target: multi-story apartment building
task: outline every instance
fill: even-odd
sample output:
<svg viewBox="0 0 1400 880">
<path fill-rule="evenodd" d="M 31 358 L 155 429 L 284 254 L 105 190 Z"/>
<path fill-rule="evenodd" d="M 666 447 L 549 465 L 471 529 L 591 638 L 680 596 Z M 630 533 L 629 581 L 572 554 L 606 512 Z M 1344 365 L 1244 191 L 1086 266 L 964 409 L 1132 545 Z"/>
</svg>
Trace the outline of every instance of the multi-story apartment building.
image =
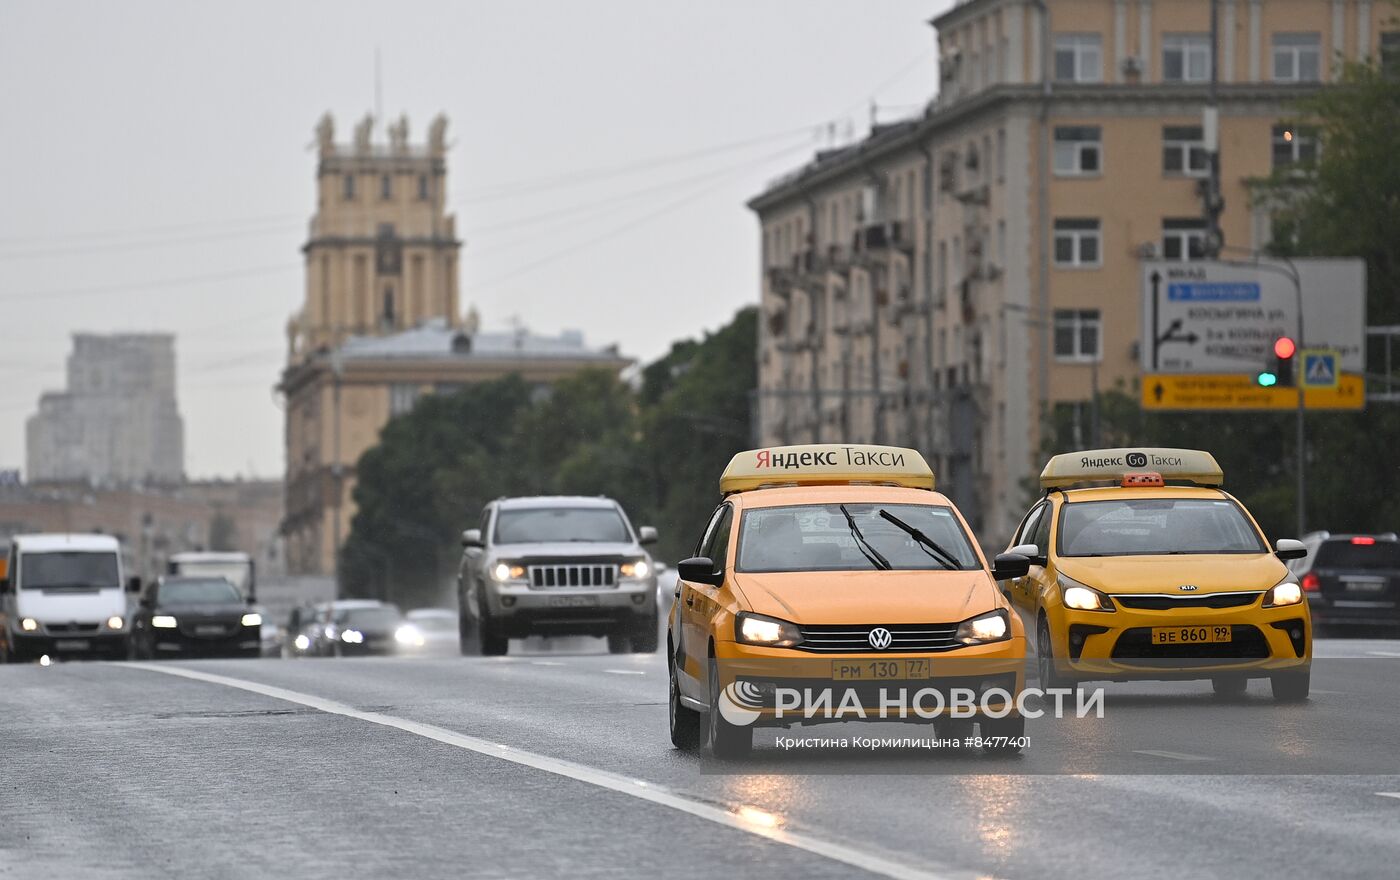
<svg viewBox="0 0 1400 880">
<path fill-rule="evenodd" d="M 176 400 L 174 337 L 168 334 L 75 334 L 67 366 L 67 390 L 45 393 L 40 398 L 38 412 L 27 422 L 27 475 L 30 483 L 78 482 L 96 486 L 125 486 L 141 484 L 174 484 L 184 480 L 183 427 Z"/>
<path fill-rule="evenodd" d="M 585 369 L 623 370 L 632 363 L 614 348 L 590 349 L 576 331 L 549 338 L 524 331 L 481 333 L 474 312 L 465 319 L 458 310 L 457 241 L 452 216 L 446 213 L 445 118 L 434 120 L 425 146 L 411 145 L 405 119 L 389 127 L 389 145 L 373 144 L 373 119 L 357 124 L 353 144 L 337 144 L 329 115 L 319 123 L 318 206 L 305 247 L 306 283 L 304 307 L 288 324 L 289 356 L 279 387 L 286 401 L 286 509 L 282 527 L 287 567 L 293 574 L 331 574 L 354 513 L 355 462 L 378 441 L 382 427 L 392 418 L 409 410 L 420 396 L 516 373 L 535 385 L 548 383 Z"/>
<path fill-rule="evenodd" d="M 1028 501 L 1030 478 L 1041 462 L 1052 414 L 1083 430 L 1068 442 L 1090 443 L 1088 414 L 1097 389 L 1131 388 L 1138 375 L 1141 258 L 1192 259 L 1203 254 L 1207 232 L 1201 185 L 1210 172 L 1203 112 L 1211 91 L 1210 0 L 966 0 L 936 19 L 941 80 L 937 96 L 917 118 L 878 127 L 859 143 L 823 152 L 749 202 L 762 227 L 762 315 L 759 346 L 758 428 L 761 443 L 855 441 L 913 444 L 928 453 L 942 484 L 990 541 L 1006 537 Z M 1217 28 L 1219 143 L 1224 210 L 1219 224 L 1226 246 L 1257 250 L 1271 237 L 1268 210 L 1250 199 L 1250 182 L 1316 154 L 1316 138 L 1293 120 L 1297 99 L 1327 85 L 1340 63 L 1400 51 L 1400 30 L 1389 4 L 1367 0 L 1221 0 Z"/>
</svg>

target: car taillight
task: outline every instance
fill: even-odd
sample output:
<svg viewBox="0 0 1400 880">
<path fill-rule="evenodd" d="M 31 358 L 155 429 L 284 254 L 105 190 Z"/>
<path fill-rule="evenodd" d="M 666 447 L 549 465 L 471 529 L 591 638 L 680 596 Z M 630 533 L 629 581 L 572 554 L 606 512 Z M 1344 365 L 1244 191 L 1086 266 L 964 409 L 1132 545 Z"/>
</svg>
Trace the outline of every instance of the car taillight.
<svg viewBox="0 0 1400 880">
<path fill-rule="evenodd" d="M 1354 545 L 1360 545 L 1367 546 L 1374 545 L 1376 541 L 1375 537 L 1364 536 L 1352 537 L 1350 542 Z"/>
<path fill-rule="evenodd" d="M 1316 574 L 1311 572 L 1304 575 L 1301 581 L 1301 585 L 1304 591 L 1312 592 L 1316 592 L 1320 590 L 1320 580 Z"/>
</svg>

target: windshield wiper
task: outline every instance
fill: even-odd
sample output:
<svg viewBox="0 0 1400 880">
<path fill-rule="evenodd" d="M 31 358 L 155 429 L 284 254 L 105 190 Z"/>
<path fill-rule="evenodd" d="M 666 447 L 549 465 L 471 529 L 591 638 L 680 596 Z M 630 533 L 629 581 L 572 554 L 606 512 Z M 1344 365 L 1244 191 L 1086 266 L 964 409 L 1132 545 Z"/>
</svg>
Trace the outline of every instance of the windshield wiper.
<svg viewBox="0 0 1400 880">
<path fill-rule="evenodd" d="M 839 508 L 843 514 L 858 548 L 877 569 L 890 570 L 892 567 L 888 560 L 873 547 L 869 543 L 859 529 L 853 517 L 843 503 Z"/>
<path fill-rule="evenodd" d="M 923 548 L 925 553 L 948 569 L 961 570 L 962 564 L 950 553 L 918 529 L 894 516 L 885 509 L 880 509 L 879 515 L 908 534 Z"/>
</svg>

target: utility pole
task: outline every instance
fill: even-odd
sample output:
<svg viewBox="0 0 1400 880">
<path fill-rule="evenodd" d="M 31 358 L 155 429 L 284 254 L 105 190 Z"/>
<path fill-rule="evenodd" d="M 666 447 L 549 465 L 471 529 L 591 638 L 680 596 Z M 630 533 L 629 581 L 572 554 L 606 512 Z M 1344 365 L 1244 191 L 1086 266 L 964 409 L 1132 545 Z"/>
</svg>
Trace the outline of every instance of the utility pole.
<svg viewBox="0 0 1400 880">
<path fill-rule="evenodd" d="M 1208 97 L 1203 113 L 1203 138 L 1209 164 L 1209 177 L 1200 184 L 1206 231 L 1204 246 L 1204 258 L 1217 260 L 1225 242 L 1219 221 L 1225 205 L 1221 190 L 1221 166 L 1220 153 L 1218 92 L 1219 26 L 1219 0 L 1210 0 L 1210 73 Z"/>
</svg>

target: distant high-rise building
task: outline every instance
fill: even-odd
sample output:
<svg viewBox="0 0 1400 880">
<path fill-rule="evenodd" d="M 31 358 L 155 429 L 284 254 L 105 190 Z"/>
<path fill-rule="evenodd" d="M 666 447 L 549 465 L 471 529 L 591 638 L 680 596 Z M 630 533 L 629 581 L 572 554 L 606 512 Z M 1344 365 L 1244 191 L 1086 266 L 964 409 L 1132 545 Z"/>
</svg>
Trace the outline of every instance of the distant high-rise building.
<svg viewBox="0 0 1400 880">
<path fill-rule="evenodd" d="M 168 334 L 74 334 L 74 347 L 67 363 L 67 391 L 43 393 L 37 413 L 27 423 L 27 469 L 29 482 L 83 482 L 101 486 L 180 482 L 184 475 L 183 425 L 176 400 L 174 337 Z"/>
</svg>

